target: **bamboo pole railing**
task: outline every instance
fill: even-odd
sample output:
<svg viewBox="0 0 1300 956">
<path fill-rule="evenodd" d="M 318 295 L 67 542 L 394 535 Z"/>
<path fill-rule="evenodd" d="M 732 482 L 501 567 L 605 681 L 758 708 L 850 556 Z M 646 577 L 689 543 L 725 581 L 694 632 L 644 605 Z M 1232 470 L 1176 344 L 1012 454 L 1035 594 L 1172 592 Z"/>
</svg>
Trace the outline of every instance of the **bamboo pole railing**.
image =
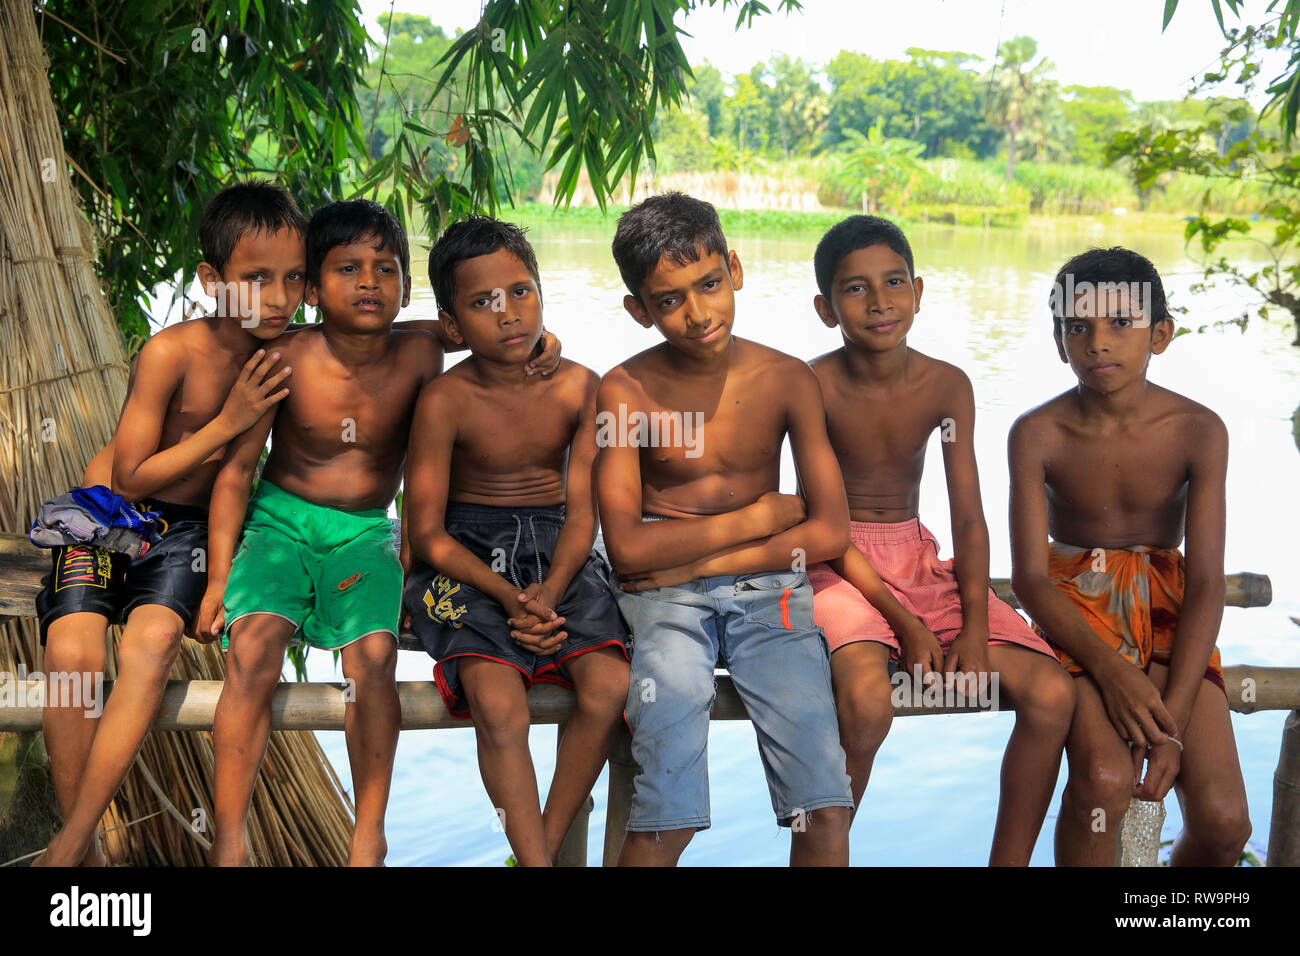
<svg viewBox="0 0 1300 956">
<path fill-rule="evenodd" d="M 1275 668 L 1240 665 L 1223 668 L 1230 708 L 1237 713 L 1289 710 L 1275 782 L 1268 854 L 1268 865 L 1300 866 L 1300 667 Z M 272 730 L 344 730 L 345 684 L 324 682 L 284 683 L 277 687 L 272 697 Z M 32 547 L 21 535 L 0 535 L 0 615 L 32 615 L 41 577 L 48 568 L 48 554 Z M 159 731 L 210 730 L 222 681 L 170 681 L 152 729 Z M 636 769 L 626 733 L 619 736 L 609 760 L 609 783 L 603 851 L 604 865 L 612 865 L 621 849 Z M 39 731 L 45 684 L 42 675 L 0 675 L 0 731 Z M 450 716 L 433 681 L 398 681 L 402 730 L 464 728 L 467 721 Z M 537 684 L 528 693 L 531 724 L 563 725 L 574 707 L 573 693 L 554 685 Z M 1271 585 L 1267 576 L 1246 572 L 1226 576 L 1226 606 L 1257 607 L 1271 603 Z M 729 676 L 718 675 L 712 720 L 749 720 L 743 703 Z M 590 798 L 564 841 L 560 856 L 561 865 L 585 864 Z M 895 716 L 973 713 L 997 708 L 974 706 L 895 706 Z M 995 579 L 991 583 L 996 593 L 1016 606 L 1007 580 Z M 423 651 L 415 637 L 405 631 L 399 638 L 400 649 Z M 105 695 L 111 693 L 112 681 L 104 682 Z"/>
</svg>

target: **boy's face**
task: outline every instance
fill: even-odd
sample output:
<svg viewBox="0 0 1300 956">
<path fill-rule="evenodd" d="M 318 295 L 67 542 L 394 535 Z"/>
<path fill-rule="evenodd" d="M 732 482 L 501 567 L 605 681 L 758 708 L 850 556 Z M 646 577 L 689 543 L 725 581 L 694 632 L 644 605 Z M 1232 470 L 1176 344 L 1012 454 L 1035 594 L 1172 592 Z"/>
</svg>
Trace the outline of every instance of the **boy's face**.
<svg viewBox="0 0 1300 956">
<path fill-rule="evenodd" d="M 275 232 L 260 231 L 247 233 L 237 243 L 223 269 L 219 272 L 206 262 L 199 263 L 197 273 L 206 293 L 217 299 L 217 314 L 237 321 L 254 337 L 261 340 L 273 339 L 281 335 L 302 304 L 305 288 L 306 254 L 304 235 L 287 227 Z"/>
<path fill-rule="evenodd" d="M 321 264 L 319 283 L 307 283 L 306 304 L 320 308 L 321 320 L 340 330 L 359 333 L 380 331 L 390 328 L 400 309 L 409 304 L 410 278 L 405 275 L 394 251 L 379 245 L 378 237 L 371 235 L 349 244 L 336 246 L 328 250 Z"/>
<path fill-rule="evenodd" d="M 704 253 L 698 260 L 679 266 L 664 256 L 641 284 L 640 297 L 629 295 L 624 298 L 625 308 L 640 325 L 657 328 L 672 347 L 694 358 L 708 360 L 725 352 L 730 343 L 735 307 L 734 292 L 743 286 L 743 273 L 737 253 L 732 249 L 726 257 L 716 253 Z"/>
<path fill-rule="evenodd" d="M 840 328 L 845 342 L 869 351 L 882 352 L 892 349 L 903 343 L 921 303 L 923 284 L 922 278 L 911 276 L 905 259 L 885 244 L 874 244 L 851 252 L 842 258 L 835 270 L 829 297 L 819 294 L 814 298 L 814 307 L 825 326 Z"/>
<path fill-rule="evenodd" d="M 1116 392 L 1126 385 L 1144 378 L 1151 355 L 1163 353 L 1172 339 L 1173 321 L 1165 319 L 1152 324 L 1143 313 L 1140 302 L 1132 301 L 1126 290 L 1113 291 L 1090 290 L 1075 296 L 1073 314 L 1068 314 L 1056 324 L 1055 339 L 1061 360 L 1068 363 L 1082 385 L 1103 394 Z"/>
<path fill-rule="evenodd" d="M 542 334 L 542 302 L 537 283 L 525 263 L 507 249 L 501 248 L 489 254 L 463 260 L 455 265 L 453 309 L 439 312 L 444 327 L 454 340 L 464 343 L 475 356 L 503 364 L 521 366 L 527 362 Z"/>
</svg>

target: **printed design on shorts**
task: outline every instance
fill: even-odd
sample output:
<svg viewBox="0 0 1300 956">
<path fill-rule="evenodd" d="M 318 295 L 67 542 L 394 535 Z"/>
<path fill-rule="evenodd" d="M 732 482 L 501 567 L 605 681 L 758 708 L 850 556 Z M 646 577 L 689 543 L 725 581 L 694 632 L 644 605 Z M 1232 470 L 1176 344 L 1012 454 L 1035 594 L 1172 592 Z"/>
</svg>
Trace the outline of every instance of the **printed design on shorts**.
<svg viewBox="0 0 1300 956">
<path fill-rule="evenodd" d="M 61 557 L 55 580 L 54 590 L 58 591 L 68 587 L 80 586 L 107 589 L 111 576 L 111 553 L 105 549 L 88 546 L 79 546 L 66 549 Z"/>
<path fill-rule="evenodd" d="M 341 592 L 347 590 L 361 580 L 363 576 L 363 572 L 357 572 L 337 583 L 337 590 Z"/>
<path fill-rule="evenodd" d="M 432 619 L 441 621 L 455 628 L 463 627 L 458 619 L 467 613 L 467 605 L 463 604 L 456 606 L 451 597 L 461 590 L 462 585 L 440 574 L 435 577 L 431 587 L 426 590 L 423 596 L 428 616 Z"/>
</svg>

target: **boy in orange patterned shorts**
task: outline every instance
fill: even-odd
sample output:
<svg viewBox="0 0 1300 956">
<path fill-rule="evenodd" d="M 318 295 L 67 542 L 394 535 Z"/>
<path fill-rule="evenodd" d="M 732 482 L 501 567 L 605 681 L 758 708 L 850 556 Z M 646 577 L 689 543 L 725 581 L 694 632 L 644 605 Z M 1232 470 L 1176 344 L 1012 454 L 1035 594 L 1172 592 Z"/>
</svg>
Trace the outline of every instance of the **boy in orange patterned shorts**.
<svg viewBox="0 0 1300 956">
<path fill-rule="evenodd" d="M 1176 787 L 1185 825 L 1170 855 L 1173 865 L 1233 865 L 1251 830 L 1215 641 L 1224 605 L 1225 484 L 1228 436 L 1221 419 L 1206 407 L 1146 381 L 1149 358 L 1166 350 L 1174 333 L 1159 275 L 1148 259 L 1126 249 L 1090 250 L 1066 263 L 1058 274 L 1051 299 L 1057 350 L 1078 378 L 1079 385 L 1021 416 L 1009 433 L 1013 586 L 1020 601 L 1076 677 L 1077 704 L 1066 748 L 1070 771 L 1056 830 L 1056 859 L 1062 865 L 1113 865 L 1120 820 L 1132 797 L 1159 802 Z M 1187 558 L 1176 549 L 1186 536 Z"/>
</svg>

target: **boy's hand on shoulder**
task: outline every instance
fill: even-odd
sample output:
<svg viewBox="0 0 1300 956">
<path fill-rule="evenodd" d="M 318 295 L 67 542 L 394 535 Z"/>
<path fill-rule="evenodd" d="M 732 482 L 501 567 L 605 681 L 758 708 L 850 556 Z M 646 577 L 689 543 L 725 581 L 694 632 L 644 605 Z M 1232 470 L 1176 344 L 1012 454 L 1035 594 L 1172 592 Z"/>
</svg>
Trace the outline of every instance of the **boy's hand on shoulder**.
<svg viewBox="0 0 1300 956">
<path fill-rule="evenodd" d="M 896 635 L 900 645 L 902 666 L 908 678 L 912 680 L 919 666 L 922 681 L 927 684 L 932 680 L 937 681 L 944 672 L 944 655 L 939 640 L 933 633 L 918 622 L 917 627 L 901 632 Z"/>
<path fill-rule="evenodd" d="M 1133 796 L 1140 800 L 1151 801 L 1162 801 L 1172 787 L 1180 769 L 1182 748 L 1171 739 L 1147 749 L 1133 745 L 1132 750 L 1134 761 L 1134 785 Z M 1147 766 L 1146 778 L 1142 779 L 1142 765 L 1145 759 Z"/>
<path fill-rule="evenodd" d="M 561 344 L 558 338 L 543 328 L 543 333 L 539 345 L 541 351 L 525 365 L 525 370 L 528 375 L 539 374 L 544 378 L 549 377 L 559 368 L 561 357 Z"/>
<path fill-rule="evenodd" d="M 1143 751 L 1150 745 L 1163 744 L 1178 731 L 1177 723 L 1167 709 L 1158 690 L 1145 673 L 1120 655 L 1115 654 L 1115 659 L 1102 675 L 1092 675 L 1101 693 L 1109 719 L 1121 737 Z"/>
<path fill-rule="evenodd" d="M 753 506 L 764 521 L 766 526 L 762 536 L 770 536 L 778 534 L 803 522 L 806 518 L 806 505 L 801 496 L 774 492 L 766 492 L 755 502 Z"/>
<path fill-rule="evenodd" d="M 194 639 L 200 643 L 209 644 L 219 637 L 225 625 L 224 592 L 224 585 L 216 587 L 209 585 L 203 597 L 194 627 Z"/>
<path fill-rule="evenodd" d="M 292 371 L 291 367 L 275 370 L 280 357 L 280 351 L 269 352 L 263 349 L 257 351 L 245 364 L 236 382 L 232 388 L 218 416 L 235 434 L 241 433 L 252 427 L 269 408 L 281 401 L 289 394 L 289 389 L 279 387 Z"/>
</svg>

